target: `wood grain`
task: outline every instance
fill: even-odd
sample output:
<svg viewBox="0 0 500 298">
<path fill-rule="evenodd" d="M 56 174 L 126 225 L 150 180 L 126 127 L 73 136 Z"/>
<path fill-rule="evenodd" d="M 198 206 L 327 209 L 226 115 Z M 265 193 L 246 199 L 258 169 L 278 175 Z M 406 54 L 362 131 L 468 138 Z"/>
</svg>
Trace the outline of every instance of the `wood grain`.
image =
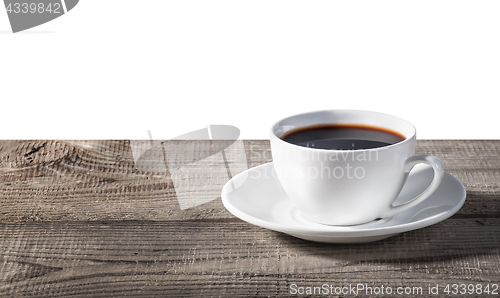
<svg viewBox="0 0 500 298">
<path fill-rule="evenodd" d="M 354 285 L 423 287 L 424 293 L 405 297 L 427 297 L 428 284 L 444 286 L 449 283 L 500 284 L 500 141 L 442 141 L 426 140 L 418 142 L 417 153 L 430 153 L 442 159 L 446 170 L 461 180 L 467 190 L 467 200 L 462 209 L 450 219 L 426 228 L 401 234 L 375 243 L 352 245 L 331 245 L 308 242 L 242 222 L 226 211 L 219 198 L 189 209 L 180 210 L 171 174 L 138 171 L 128 141 L 0 141 L 0 297 L 189 297 L 196 296 L 219 297 L 264 297 L 291 296 L 289 286 Z M 244 141 L 246 163 L 237 166 L 249 168 L 271 160 L 268 141 Z M 225 174 L 211 169 L 212 165 L 205 165 L 198 171 L 202 178 Z"/>
<path fill-rule="evenodd" d="M 498 282 L 499 271 L 500 219 L 490 219 L 479 221 L 472 219 L 457 219 L 446 221 L 428 228 L 402 234 L 376 243 L 356 245 L 328 245 L 309 242 L 239 222 L 153 222 L 131 221 L 6 224 L 1 225 L 2 238 L 0 244 L 4 248 L 0 274 L 6 284 L 0 288 L 0 294 L 8 295 L 24 287 L 35 288 L 39 295 L 82 295 L 94 291 L 104 294 L 119 295 L 122 291 L 140 294 L 154 290 L 177 296 L 189 296 L 192 291 L 202 294 L 216 294 L 224 287 L 228 294 L 241 294 L 268 278 L 269 288 L 262 287 L 262 291 L 272 290 L 271 296 L 289 292 L 287 285 L 293 282 L 313 285 L 322 282 L 383 284 L 389 286 L 420 285 L 424 282 L 451 283 L 487 283 Z"/>
<path fill-rule="evenodd" d="M 171 178 L 168 174 L 145 172 L 136 169 L 128 141 L 1 141 L 0 150 L 0 222 L 65 220 L 69 221 L 108 220 L 166 220 L 211 219 L 232 217 L 224 208 L 218 198 L 205 204 L 185 210 L 180 210 Z M 417 153 L 431 153 L 442 159 L 446 170 L 455 176 L 465 185 L 468 194 L 466 203 L 456 216 L 468 216 L 477 214 L 498 217 L 500 213 L 499 195 L 500 191 L 500 141 L 418 141 Z M 246 164 L 239 167 L 250 168 L 272 160 L 268 141 L 245 141 Z M 198 176 L 209 181 L 216 175 L 225 175 L 218 178 L 219 184 L 213 186 L 212 192 L 222 189 L 223 183 L 228 180 L 225 170 L 216 172 L 208 166 L 204 168 L 195 168 Z M 182 158 L 181 151 L 178 158 Z"/>
</svg>

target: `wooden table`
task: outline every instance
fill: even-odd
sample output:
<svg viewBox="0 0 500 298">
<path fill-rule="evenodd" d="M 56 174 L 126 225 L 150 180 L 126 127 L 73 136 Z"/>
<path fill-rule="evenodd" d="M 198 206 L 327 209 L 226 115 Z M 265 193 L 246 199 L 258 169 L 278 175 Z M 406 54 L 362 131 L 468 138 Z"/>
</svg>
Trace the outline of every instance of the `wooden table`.
<svg viewBox="0 0 500 298">
<path fill-rule="evenodd" d="M 467 196 L 465 204 L 457 214 L 438 224 L 373 243 L 350 245 L 332 245 L 309 242 L 251 225 L 236 218 L 225 209 L 220 198 L 220 182 L 212 182 L 213 175 L 222 175 L 206 164 L 193 170 L 200 175 L 198 188 L 182 187 L 183 173 L 149 172 L 137 170 L 129 141 L 0 141 L 0 297 L 124 297 L 256 296 L 263 297 L 290 296 L 315 296 L 296 293 L 324 285 L 347 289 L 360 284 L 380 289 L 389 287 L 395 292 L 400 287 L 418 292 L 403 297 L 443 297 L 446 285 L 462 284 L 493 288 L 500 283 L 500 141 L 456 140 L 452 141 L 418 140 L 417 153 L 429 153 L 441 158 L 447 170 L 466 186 Z M 246 163 L 242 166 L 250 168 L 271 160 L 269 141 L 249 141 L 241 142 L 245 151 Z M 181 209 L 179 201 L 179 189 L 188 197 L 213 197 L 204 203 Z M 354 297 L 353 291 L 339 295 L 315 295 L 327 297 Z M 437 285 L 440 295 L 429 295 L 429 288 Z M 500 297 L 485 293 L 475 296 Z M 190 149 L 203 151 L 186 143 Z"/>
</svg>

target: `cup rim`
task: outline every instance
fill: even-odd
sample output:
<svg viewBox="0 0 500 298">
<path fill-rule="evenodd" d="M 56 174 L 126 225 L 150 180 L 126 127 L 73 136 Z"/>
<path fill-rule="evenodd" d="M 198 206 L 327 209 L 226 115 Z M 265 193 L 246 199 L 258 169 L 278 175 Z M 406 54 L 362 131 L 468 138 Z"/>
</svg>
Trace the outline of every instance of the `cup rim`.
<svg viewBox="0 0 500 298">
<path fill-rule="evenodd" d="M 342 152 L 351 151 L 355 152 L 387 150 L 407 143 L 412 141 L 416 139 L 416 129 L 413 124 L 406 120 L 396 116 L 390 114 L 366 110 L 346 109 L 332 109 L 328 110 L 317 110 L 291 115 L 287 116 L 278 120 L 274 122 L 270 129 L 270 137 L 281 143 L 305 150 L 314 150 L 314 152 Z M 404 122 L 410 126 L 412 131 L 410 136 L 407 137 L 402 141 L 389 145 L 380 147 L 365 149 L 326 149 L 306 147 L 301 146 L 285 141 L 275 134 L 274 130 L 277 125 L 281 122 L 290 118 L 303 115 L 312 114 L 322 113 L 323 112 L 340 112 L 363 113 L 369 113 L 383 116 L 387 117 L 391 117 Z"/>
</svg>

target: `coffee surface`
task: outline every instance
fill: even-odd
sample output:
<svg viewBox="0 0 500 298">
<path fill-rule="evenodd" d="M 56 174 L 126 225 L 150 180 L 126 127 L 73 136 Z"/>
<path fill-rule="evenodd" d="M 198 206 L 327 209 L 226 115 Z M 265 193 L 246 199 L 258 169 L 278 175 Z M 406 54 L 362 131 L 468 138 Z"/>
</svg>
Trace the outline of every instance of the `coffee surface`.
<svg viewBox="0 0 500 298">
<path fill-rule="evenodd" d="M 346 124 L 323 124 L 298 128 L 287 132 L 280 137 L 284 141 L 301 146 L 306 147 L 322 149 L 348 150 L 365 149 L 369 149 L 387 146 L 403 141 L 405 137 L 399 133 L 388 129 L 368 125 Z"/>
</svg>

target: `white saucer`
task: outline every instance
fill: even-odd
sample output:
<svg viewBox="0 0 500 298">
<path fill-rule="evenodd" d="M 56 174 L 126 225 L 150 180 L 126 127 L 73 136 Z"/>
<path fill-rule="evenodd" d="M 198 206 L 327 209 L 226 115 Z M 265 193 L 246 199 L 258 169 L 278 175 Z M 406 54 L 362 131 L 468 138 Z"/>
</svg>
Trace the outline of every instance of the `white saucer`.
<svg viewBox="0 0 500 298">
<path fill-rule="evenodd" d="M 373 221 L 365 224 L 353 226 L 328 226 L 309 221 L 292 205 L 281 186 L 275 174 L 273 163 L 271 162 L 247 170 L 233 177 L 224 187 L 222 191 L 222 201 L 226 209 L 238 218 L 255 225 L 306 240 L 329 243 L 363 243 L 381 240 L 395 235 L 399 233 L 429 226 L 444 220 L 456 213 L 465 202 L 466 192 L 461 182 L 446 171 L 443 180 L 439 187 L 427 200 L 416 206 L 392 217 Z M 412 170 L 404 187 L 394 204 L 398 205 L 412 199 L 429 185 L 433 177 L 433 172 L 430 166 L 419 164 Z"/>
</svg>

